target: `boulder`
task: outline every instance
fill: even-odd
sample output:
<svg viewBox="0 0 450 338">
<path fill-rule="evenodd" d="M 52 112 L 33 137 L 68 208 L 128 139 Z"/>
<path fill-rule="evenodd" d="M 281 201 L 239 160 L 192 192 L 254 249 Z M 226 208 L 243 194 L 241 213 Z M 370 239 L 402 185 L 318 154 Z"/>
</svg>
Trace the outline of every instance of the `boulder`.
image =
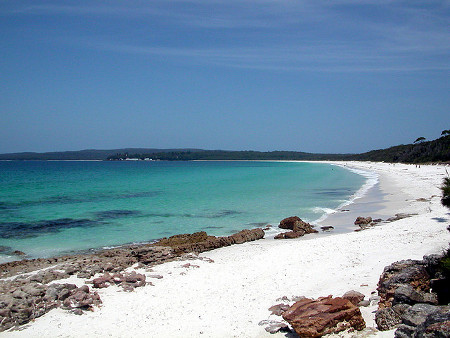
<svg viewBox="0 0 450 338">
<path fill-rule="evenodd" d="M 418 290 L 417 292 L 410 284 L 402 284 L 395 289 L 392 303 L 393 305 L 398 304 L 403 304 L 401 303 L 413 305 L 419 303 L 425 303 L 430 304 L 437 305 L 438 303 L 437 295 L 433 293 L 429 292 L 425 292 Z"/>
<path fill-rule="evenodd" d="M 381 309 L 378 310 L 375 315 L 375 321 L 379 330 L 382 331 L 390 330 L 395 328 L 402 323 L 402 316 L 409 307 L 410 309 L 410 305 L 404 304 L 398 304 L 394 306 Z"/>
<path fill-rule="evenodd" d="M 365 297 L 362 293 L 352 290 L 347 292 L 341 297 L 348 300 L 353 304 L 356 305 L 362 301 L 363 301 Z"/>
<path fill-rule="evenodd" d="M 358 216 L 353 224 L 361 226 L 368 225 L 372 222 L 372 218 L 370 217 L 364 217 Z"/>
<path fill-rule="evenodd" d="M 379 280 L 377 289 L 380 297 L 380 304 L 379 302 L 380 308 L 392 306 L 394 298 L 395 291 L 400 285 L 407 284 L 411 285 L 416 291 L 421 291 L 428 292 L 430 289 L 430 277 L 425 266 L 424 262 L 416 260 L 404 260 L 393 263 L 385 268 Z"/>
<path fill-rule="evenodd" d="M 302 220 L 297 216 L 294 216 L 283 219 L 280 223 L 278 228 L 291 230 L 295 232 L 303 232 L 307 234 L 312 233 L 317 233 L 318 231 L 314 229 L 313 229 L 312 225 Z"/>
<path fill-rule="evenodd" d="M 348 300 L 343 298 L 330 296 L 320 298 L 316 300 L 306 298 L 297 302 L 281 315 L 293 328 L 300 337 L 319 337 L 328 334 L 340 332 L 352 328 L 357 330 L 361 330 L 365 328 L 365 322 L 358 307 L 354 305 Z"/>
<path fill-rule="evenodd" d="M 321 230 L 325 232 L 326 231 L 330 231 L 334 229 L 334 227 L 332 226 L 323 226 L 322 225 Z"/>
</svg>

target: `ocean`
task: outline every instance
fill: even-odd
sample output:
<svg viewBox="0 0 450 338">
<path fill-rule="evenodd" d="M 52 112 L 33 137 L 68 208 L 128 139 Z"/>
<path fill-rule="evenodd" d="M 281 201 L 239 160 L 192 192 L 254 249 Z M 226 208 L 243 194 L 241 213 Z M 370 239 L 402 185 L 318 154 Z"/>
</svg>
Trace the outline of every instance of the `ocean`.
<svg viewBox="0 0 450 338">
<path fill-rule="evenodd" d="M 0 166 L 0 262 L 21 259 L 12 253 L 17 250 L 25 253 L 27 258 L 47 257 L 80 251 L 132 243 L 147 242 L 177 234 L 204 231 L 211 235 L 225 236 L 246 228 L 263 227 L 270 223 L 276 227 L 282 218 L 297 215 L 306 221 L 314 223 L 336 209 L 348 203 L 367 188 L 368 177 L 365 173 L 352 171 L 331 164 L 293 162 L 215 161 L 176 162 L 154 161 L 1 161 Z"/>
</svg>

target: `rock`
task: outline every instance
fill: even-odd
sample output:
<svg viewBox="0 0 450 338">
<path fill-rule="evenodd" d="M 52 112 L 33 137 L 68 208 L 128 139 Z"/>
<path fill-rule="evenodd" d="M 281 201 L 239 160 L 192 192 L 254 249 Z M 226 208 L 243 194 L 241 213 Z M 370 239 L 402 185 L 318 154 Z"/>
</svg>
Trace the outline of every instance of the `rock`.
<svg viewBox="0 0 450 338">
<path fill-rule="evenodd" d="M 402 284 L 409 284 L 417 291 L 421 291 L 428 292 L 430 289 L 430 277 L 423 262 L 415 260 L 405 260 L 403 261 L 396 262 L 386 267 L 385 268 L 379 280 L 377 289 L 380 297 L 380 307 L 386 307 L 391 306 L 394 299 L 395 290 Z"/>
<path fill-rule="evenodd" d="M 12 252 L 13 255 L 20 256 L 25 256 L 27 255 L 23 252 L 19 250 L 16 250 Z"/>
<path fill-rule="evenodd" d="M 356 225 L 367 225 L 371 223 L 372 222 L 372 218 L 370 217 L 364 217 L 358 216 L 360 217 L 357 217 L 354 223 Z"/>
<path fill-rule="evenodd" d="M 321 230 L 325 232 L 326 231 L 330 231 L 334 229 L 334 227 L 332 226 L 323 226 L 322 225 Z"/>
<path fill-rule="evenodd" d="M 289 326 L 285 323 L 280 322 L 278 323 L 273 323 L 266 327 L 265 326 L 265 331 L 270 332 L 268 333 L 274 334 L 280 332 L 290 332 Z"/>
<path fill-rule="evenodd" d="M 178 235 L 163 239 L 155 243 L 154 245 L 163 246 L 170 246 L 176 255 L 193 252 L 195 253 L 199 253 L 229 245 L 236 244 L 241 244 L 245 242 L 261 239 L 264 237 L 264 231 L 259 228 L 249 230 L 243 230 L 237 233 L 227 237 L 221 237 L 209 236 L 204 232 L 200 232 L 192 234 L 188 234 Z"/>
<path fill-rule="evenodd" d="M 416 327 L 425 322 L 429 315 L 436 314 L 440 312 L 440 307 L 428 304 L 416 304 L 411 307 L 403 313 L 402 320 L 403 324 L 410 326 Z"/>
<path fill-rule="evenodd" d="M 427 337 L 427 335 L 433 337 L 450 337 L 450 306 L 441 306 L 437 307 L 436 311 L 428 315 L 423 323 L 418 326 L 416 330 L 416 335 L 419 336 L 423 335 L 423 336 Z"/>
<path fill-rule="evenodd" d="M 348 300 L 353 304 L 356 305 L 362 301 L 363 301 L 365 297 L 362 293 L 352 290 L 347 292 L 341 297 Z"/>
<path fill-rule="evenodd" d="M 409 214 L 397 213 L 399 214 L 395 214 L 395 217 L 391 217 L 386 220 L 386 222 L 391 222 L 399 220 L 413 216 L 415 214 Z"/>
<path fill-rule="evenodd" d="M 314 229 L 313 228 L 309 223 L 305 222 L 302 220 L 297 216 L 294 216 L 283 219 L 280 223 L 278 228 L 291 230 L 294 232 L 303 232 L 307 234 L 312 233 L 317 233 L 318 231 Z"/>
<path fill-rule="evenodd" d="M 392 303 L 393 305 L 402 303 L 407 304 L 413 305 L 417 303 L 425 303 L 435 305 L 439 304 L 438 303 L 437 295 L 433 293 L 428 292 L 428 293 L 421 291 L 416 291 L 412 286 L 407 284 L 404 284 L 399 286 L 395 289 Z"/>
<path fill-rule="evenodd" d="M 402 317 L 404 313 L 410 306 L 405 304 L 398 304 L 397 306 L 380 309 L 376 312 L 375 317 L 375 321 L 379 330 L 383 331 L 390 330 L 396 327 L 402 323 Z"/>
<path fill-rule="evenodd" d="M 103 276 L 96 278 L 93 281 L 93 287 L 96 288 L 107 288 L 109 285 L 114 284 L 114 281 L 112 277 L 109 273 L 105 273 Z"/>
<path fill-rule="evenodd" d="M 359 307 L 366 307 L 370 306 L 370 301 L 368 300 L 364 300 L 360 301 L 357 305 Z"/>
<path fill-rule="evenodd" d="M 415 329 L 415 328 L 404 324 L 400 324 L 402 325 L 399 325 L 397 330 L 395 332 L 394 337 L 397 338 L 409 338 L 413 337 Z"/>
<path fill-rule="evenodd" d="M 320 298 L 316 300 L 306 298 L 297 302 L 282 315 L 282 316 L 294 329 L 297 334 L 301 337 L 318 337 L 327 334 L 340 332 L 350 328 L 361 330 L 365 328 L 365 322 L 361 315 L 359 308 L 346 299 L 338 297 L 334 298 L 331 296 Z"/>
<path fill-rule="evenodd" d="M 266 331 L 272 334 L 282 331 L 286 332 L 290 332 L 290 330 L 287 324 L 283 322 L 272 320 L 263 320 L 259 322 L 258 325 L 261 326 L 267 325 L 265 328 Z"/>
<path fill-rule="evenodd" d="M 275 315 L 280 316 L 286 311 L 290 308 L 290 305 L 281 303 L 273 306 L 269 308 L 269 311 L 271 311 L 271 314 Z"/>
</svg>

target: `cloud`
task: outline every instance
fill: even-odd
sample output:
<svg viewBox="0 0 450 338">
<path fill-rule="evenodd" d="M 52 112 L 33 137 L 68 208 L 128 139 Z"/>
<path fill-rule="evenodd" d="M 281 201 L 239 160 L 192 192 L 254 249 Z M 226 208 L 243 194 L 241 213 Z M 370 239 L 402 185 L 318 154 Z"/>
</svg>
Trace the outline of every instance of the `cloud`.
<svg viewBox="0 0 450 338">
<path fill-rule="evenodd" d="M 41 4 L 19 2 L 0 9 L 2 15 L 24 15 L 75 16 L 108 18 L 110 23 L 129 22 L 122 36 L 101 33 L 93 37 L 77 36 L 75 32 L 60 38 L 53 36 L 55 40 L 83 48 L 97 49 L 105 52 L 124 53 L 163 59 L 170 58 L 170 62 L 213 65 L 225 67 L 295 71 L 420 71 L 449 69 L 450 39 L 448 32 L 449 20 L 449 1 L 346 0 L 263 0 L 258 2 L 247 0 L 182 0 L 124 1 L 112 0 L 107 2 L 92 1 L 84 4 L 69 2 L 49 2 Z M 143 29 L 152 33 L 140 38 Z"/>
</svg>

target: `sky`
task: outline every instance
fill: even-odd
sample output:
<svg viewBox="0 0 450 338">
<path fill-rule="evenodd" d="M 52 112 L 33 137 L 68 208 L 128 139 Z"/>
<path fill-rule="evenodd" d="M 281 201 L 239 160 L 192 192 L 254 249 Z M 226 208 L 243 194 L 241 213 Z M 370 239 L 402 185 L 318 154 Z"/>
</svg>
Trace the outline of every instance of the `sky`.
<svg viewBox="0 0 450 338">
<path fill-rule="evenodd" d="M 437 139 L 443 129 L 450 129 L 450 1 L 381 0 L 176 0 L 42 1 L 0 0 L 0 153 L 32 151 L 39 152 L 90 149 L 111 149 L 128 147 L 221 149 L 226 150 L 288 150 L 321 153 L 357 153 L 412 142 L 417 138 Z"/>
</svg>

